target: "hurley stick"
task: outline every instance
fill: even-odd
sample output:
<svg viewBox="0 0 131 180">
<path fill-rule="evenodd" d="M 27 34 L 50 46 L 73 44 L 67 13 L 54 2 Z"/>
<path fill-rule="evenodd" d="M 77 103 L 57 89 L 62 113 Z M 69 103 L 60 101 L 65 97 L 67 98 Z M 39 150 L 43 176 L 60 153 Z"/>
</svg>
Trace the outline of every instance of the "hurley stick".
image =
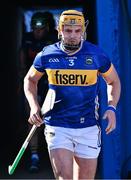
<svg viewBox="0 0 131 180">
<path fill-rule="evenodd" d="M 37 128 L 37 126 L 35 125 L 33 125 L 26 139 L 20 149 L 13 163 L 13 164 L 8 166 L 8 172 L 11 176 L 13 174 L 18 164 L 26 149 L 31 139 Z M 44 115 L 53 108 L 55 100 L 56 95 L 54 90 L 53 89 L 49 89 L 48 93 L 47 94 L 43 105 L 41 109 L 41 111 L 42 117 Z"/>
</svg>

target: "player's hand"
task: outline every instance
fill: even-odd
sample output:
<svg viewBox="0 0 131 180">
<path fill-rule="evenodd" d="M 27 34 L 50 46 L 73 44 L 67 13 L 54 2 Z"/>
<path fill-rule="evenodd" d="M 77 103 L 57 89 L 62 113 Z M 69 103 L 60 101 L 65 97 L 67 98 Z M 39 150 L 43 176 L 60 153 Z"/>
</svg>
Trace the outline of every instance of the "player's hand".
<svg viewBox="0 0 131 180">
<path fill-rule="evenodd" d="M 29 120 L 28 118 L 28 122 L 31 124 L 34 124 L 38 127 L 42 126 L 40 125 L 44 123 L 43 122 L 40 112 L 40 110 L 34 111 L 35 110 L 31 110 Z"/>
<path fill-rule="evenodd" d="M 116 116 L 115 112 L 111 110 L 107 110 L 104 115 L 103 118 L 104 119 L 108 120 L 108 124 L 105 130 L 106 132 L 106 134 L 108 134 L 114 130 L 115 130 L 116 126 Z"/>
</svg>

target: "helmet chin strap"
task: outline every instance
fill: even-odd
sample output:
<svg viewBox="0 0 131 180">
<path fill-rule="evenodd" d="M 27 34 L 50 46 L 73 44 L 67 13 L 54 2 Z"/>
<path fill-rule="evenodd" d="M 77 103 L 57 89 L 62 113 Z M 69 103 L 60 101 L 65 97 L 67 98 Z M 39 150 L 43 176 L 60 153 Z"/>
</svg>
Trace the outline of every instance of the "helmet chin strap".
<svg viewBox="0 0 131 180">
<path fill-rule="evenodd" d="M 62 41 L 62 45 L 64 49 L 71 51 L 73 51 L 79 49 L 81 43 L 80 43 L 76 45 L 65 43 L 63 42 L 65 41 Z"/>
<path fill-rule="evenodd" d="M 82 47 L 83 41 L 85 40 L 82 39 L 80 43 L 77 45 L 74 46 L 76 47 L 65 45 L 63 41 L 61 41 L 61 46 L 60 44 L 62 51 L 63 51 L 67 53 L 68 55 L 72 55 L 79 51 Z M 68 46 L 68 47 L 67 48 L 67 46 Z"/>
<path fill-rule="evenodd" d="M 63 49 L 67 50 L 68 51 L 74 51 L 78 50 L 81 46 L 81 45 L 83 42 L 83 38 L 82 36 L 80 43 L 75 45 L 71 44 L 65 43 L 63 39 L 61 42 Z"/>
</svg>

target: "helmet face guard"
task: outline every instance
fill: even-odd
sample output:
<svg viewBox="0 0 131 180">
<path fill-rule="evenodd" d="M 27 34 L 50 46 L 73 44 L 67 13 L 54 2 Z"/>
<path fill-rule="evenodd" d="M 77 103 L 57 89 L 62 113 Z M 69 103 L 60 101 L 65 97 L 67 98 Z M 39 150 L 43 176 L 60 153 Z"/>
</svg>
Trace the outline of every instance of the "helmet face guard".
<svg viewBox="0 0 131 180">
<path fill-rule="evenodd" d="M 85 33 L 86 29 L 84 15 L 82 14 L 83 13 L 75 10 L 66 10 L 68 11 L 64 11 L 61 15 L 59 20 L 58 29 L 58 35 L 60 39 L 62 39 L 61 35 L 62 30 L 64 25 L 71 25 L 73 26 L 80 25 L 82 28 L 83 35 L 82 35 L 81 39 L 85 39 L 86 31 Z M 63 39 L 62 42 L 66 49 L 67 49 L 67 48 L 71 50 L 76 49 L 78 49 L 80 45 L 81 44 L 73 46 L 66 44 L 64 44 Z"/>
<path fill-rule="evenodd" d="M 58 30 L 59 34 L 62 30 L 62 26 L 65 25 L 81 25 L 82 27 L 82 29 L 83 33 L 84 33 L 86 29 L 85 24 L 85 20 L 83 14 L 81 12 L 74 10 L 66 10 L 68 11 L 64 11 L 61 15 L 59 21 Z"/>
</svg>

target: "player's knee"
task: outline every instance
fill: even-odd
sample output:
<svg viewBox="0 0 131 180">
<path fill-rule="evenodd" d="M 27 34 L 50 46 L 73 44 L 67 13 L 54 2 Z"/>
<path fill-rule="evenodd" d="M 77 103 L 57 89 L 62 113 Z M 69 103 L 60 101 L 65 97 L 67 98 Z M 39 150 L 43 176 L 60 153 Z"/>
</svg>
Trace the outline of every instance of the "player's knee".
<svg viewBox="0 0 131 180">
<path fill-rule="evenodd" d="M 69 169 L 61 168 L 61 169 L 55 172 L 56 176 L 57 179 L 61 178 L 66 179 L 72 179 L 73 178 L 73 174 Z"/>
</svg>

